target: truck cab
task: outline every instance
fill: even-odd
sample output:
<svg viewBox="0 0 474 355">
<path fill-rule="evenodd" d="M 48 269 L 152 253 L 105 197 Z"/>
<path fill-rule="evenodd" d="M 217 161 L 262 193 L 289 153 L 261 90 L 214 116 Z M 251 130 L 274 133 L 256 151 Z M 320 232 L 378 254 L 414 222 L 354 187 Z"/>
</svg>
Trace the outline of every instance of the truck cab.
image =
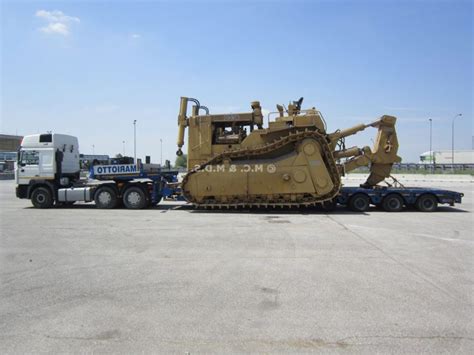
<svg viewBox="0 0 474 355">
<path fill-rule="evenodd" d="M 62 134 L 45 133 L 25 136 L 22 141 L 18 154 L 17 164 L 15 169 L 16 189 L 16 193 L 17 197 L 31 199 L 35 207 L 51 207 L 56 199 L 57 190 L 61 187 L 68 187 L 75 181 L 79 179 L 80 173 L 79 154 L 78 139 L 73 136 Z"/>
</svg>

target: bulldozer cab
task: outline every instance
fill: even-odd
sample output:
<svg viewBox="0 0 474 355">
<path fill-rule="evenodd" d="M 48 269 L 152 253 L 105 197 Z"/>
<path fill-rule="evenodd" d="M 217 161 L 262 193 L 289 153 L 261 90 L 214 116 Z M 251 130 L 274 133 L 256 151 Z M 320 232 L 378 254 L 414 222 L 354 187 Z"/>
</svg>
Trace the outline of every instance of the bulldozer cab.
<svg viewBox="0 0 474 355">
<path fill-rule="evenodd" d="M 251 103 L 252 111 L 244 113 L 210 114 L 208 109 L 204 106 L 201 106 L 198 100 L 192 98 L 182 97 L 178 119 L 178 155 L 182 154 L 181 148 L 184 144 L 184 138 L 185 128 L 189 127 L 188 138 L 188 169 L 203 162 L 212 156 L 221 153 L 226 150 L 239 148 L 248 135 L 255 129 L 261 129 L 263 125 L 263 117 L 260 104 L 257 100 Z M 191 116 L 187 117 L 187 109 L 189 101 L 194 103 Z M 203 109 L 205 114 L 199 114 Z"/>
</svg>

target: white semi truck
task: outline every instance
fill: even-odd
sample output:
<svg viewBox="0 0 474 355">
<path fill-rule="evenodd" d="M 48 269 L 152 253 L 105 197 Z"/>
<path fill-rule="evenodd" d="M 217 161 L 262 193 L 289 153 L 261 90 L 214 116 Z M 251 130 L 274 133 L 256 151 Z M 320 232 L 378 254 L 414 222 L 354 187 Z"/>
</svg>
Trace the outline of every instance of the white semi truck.
<svg viewBox="0 0 474 355">
<path fill-rule="evenodd" d="M 15 170 L 16 188 L 16 194 L 18 198 L 30 199 L 33 205 L 38 208 L 47 208 L 71 204 L 77 201 L 94 202 L 98 208 L 114 208 L 122 204 L 126 207 L 134 209 L 144 208 L 159 203 L 163 195 L 167 196 L 173 193 L 173 184 L 177 179 L 177 171 L 166 170 L 154 164 L 127 164 L 95 165 L 90 169 L 89 179 L 80 179 L 80 159 L 78 139 L 69 135 L 48 133 L 24 136 L 18 154 L 17 165 Z"/>
</svg>

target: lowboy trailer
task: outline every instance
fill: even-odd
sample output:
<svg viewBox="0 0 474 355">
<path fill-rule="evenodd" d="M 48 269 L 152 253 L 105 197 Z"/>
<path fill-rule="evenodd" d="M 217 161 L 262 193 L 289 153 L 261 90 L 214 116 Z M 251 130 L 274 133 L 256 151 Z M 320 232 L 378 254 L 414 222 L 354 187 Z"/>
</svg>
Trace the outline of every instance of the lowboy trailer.
<svg viewBox="0 0 474 355">
<path fill-rule="evenodd" d="M 372 204 L 388 212 L 396 212 L 400 211 L 405 207 L 414 207 L 418 210 L 424 212 L 434 212 L 437 208 L 439 204 L 448 204 L 453 207 L 455 203 L 461 203 L 464 194 L 457 192 L 448 190 L 432 188 L 412 187 L 378 187 L 368 188 L 343 186 L 337 198 L 337 204 L 347 206 L 352 210 L 358 212 L 366 212 Z"/>
</svg>

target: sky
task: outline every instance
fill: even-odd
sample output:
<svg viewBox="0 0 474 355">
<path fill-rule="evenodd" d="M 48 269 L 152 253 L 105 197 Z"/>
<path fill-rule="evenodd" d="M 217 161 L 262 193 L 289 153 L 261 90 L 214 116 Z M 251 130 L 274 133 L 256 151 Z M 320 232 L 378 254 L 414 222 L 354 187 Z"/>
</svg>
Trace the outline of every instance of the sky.
<svg viewBox="0 0 474 355">
<path fill-rule="evenodd" d="M 161 160 L 161 138 L 163 159 L 175 160 L 179 100 L 181 96 L 195 97 L 213 113 L 250 112 L 250 101 L 259 100 L 266 111 L 274 111 L 277 103 L 284 104 L 304 96 L 303 108 L 316 107 L 324 114 L 329 132 L 373 121 L 385 114 L 396 116 L 401 158 L 406 162 L 417 162 L 421 153 L 429 150 L 429 118 L 433 119 L 433 150 L 451 149 L 451 130 L 453 116 L 462 113 L 455 121 L 455 149 L 473 149 L 472 111 L 473 89 L 473 5 L 470 1 L 128 1 L 1 1 L 1 133 L 24 135 L 50 131 L 78 136 L 81 154 L 133 154 L 133 121 L 136 120 L 137 156 L 151 155 L 153 163 Z M 369 128 L 362 134 L 347 139 L 346 145 L 371 145 L 377 131 Z"/>
</svg>

